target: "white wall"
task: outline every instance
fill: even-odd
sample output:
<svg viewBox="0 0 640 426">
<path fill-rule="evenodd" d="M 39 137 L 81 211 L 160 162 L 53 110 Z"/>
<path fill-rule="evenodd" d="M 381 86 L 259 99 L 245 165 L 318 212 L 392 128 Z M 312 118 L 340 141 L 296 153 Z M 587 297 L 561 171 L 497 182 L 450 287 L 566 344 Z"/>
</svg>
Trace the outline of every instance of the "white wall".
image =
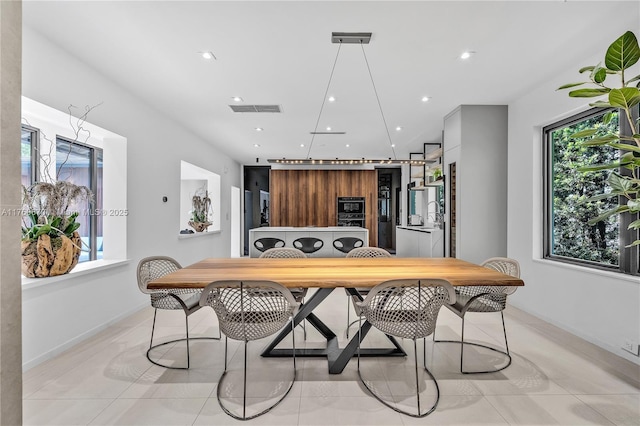
<svg viewBox="0 0 640 426">
<path fill-rule="evenodd" d="M 148 299 L 138 291 L 135 275 L 136 264 L 143 257 L 160 254 L 172 256 L 185 266 L 206 257 L 228 257 L 231 244 L 230 219 L 230 202 L 222 202 L 222 232 L 203 238 L 179 239 L 176 227 L 180 220 L 180 159 L 221 175 L 222 200 L 230 200 L 231 186 L 240 186 L 240 165 L 222 152 L 194 135 L 82 62 L 25 27 L 23 37 L 23 95 L 64 112 L 70 103 L 79 107 L 104 102 L 91 113 L 87 121 L 128 138 L 127 156 L 128 238 L 127 244 L 130 261 L 127 265 L 63 280 L 23 291 L 23 363 L 27 368 L 44 360 L 148 303 Z M 168 196 L 168 203 L 163 203 L 162 196 Z"/>
<path fill-rule="evenodd" d="M 639 3 L 629 3 L 629 14 L 606 20 L 607 24 L 597 28 L 599 42 L 576 46 L 576 51 L 565 53 L 576 57 L 574 68 L 550 76 L 548 82 L 535 87 L 523 87 L 524 95 L 509 104 L 508 255 L 518 260 L 521 264 L 525 287 L 518 290 L 510 299 L 512 304 L 640 365 L 640 359 L 620 349 L 625 339 L 640 340 L 640 278 L 608 273 L 541 260 L 542 248 L 542 209 L 541 205 L 542 187 L 542 149 L 541 130 L 543 126 L 588 108 L 588 100 L 570 99 L 565 91 L 556 92 L 556 88 L 563 84 L 583 80 L 577 71 L 581 66 L 594 65 L 603 60 L 608 45 L 627 30 L 637 30 L 640 26 Z M 640 73 L 636 68 L 630 75 Z M 542 68 L 550 64 L 541 64 Z"/>
</svg>

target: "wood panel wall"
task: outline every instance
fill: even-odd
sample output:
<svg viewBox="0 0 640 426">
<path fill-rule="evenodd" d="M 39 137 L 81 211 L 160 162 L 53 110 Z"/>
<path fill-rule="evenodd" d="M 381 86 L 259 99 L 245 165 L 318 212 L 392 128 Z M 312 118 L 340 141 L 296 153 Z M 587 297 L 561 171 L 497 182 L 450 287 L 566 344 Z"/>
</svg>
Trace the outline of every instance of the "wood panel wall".
<svg viewBox="0 0 640 426">
<path fill-rule="evenodd" d="M 314 226 L 323 227 L 337 225 L 337 197 L 365 197 L 365 226 L 369 231 L 369 246 L 377 246 L 377 170 L 270 170 L 270 226 Z"/>
</svg>

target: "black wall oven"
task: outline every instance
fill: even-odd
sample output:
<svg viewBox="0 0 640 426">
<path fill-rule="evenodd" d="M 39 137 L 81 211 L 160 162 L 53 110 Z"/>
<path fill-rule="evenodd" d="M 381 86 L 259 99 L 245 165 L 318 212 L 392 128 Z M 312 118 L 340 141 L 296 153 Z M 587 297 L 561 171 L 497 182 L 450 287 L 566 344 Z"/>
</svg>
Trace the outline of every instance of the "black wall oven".
<svg viewBox="0 0 640 426">
<path fill-rule="evenodd" d="M 344 226 L 365 227 L 365 197 L 337 197 L 337 226 Z"/>
</svg>

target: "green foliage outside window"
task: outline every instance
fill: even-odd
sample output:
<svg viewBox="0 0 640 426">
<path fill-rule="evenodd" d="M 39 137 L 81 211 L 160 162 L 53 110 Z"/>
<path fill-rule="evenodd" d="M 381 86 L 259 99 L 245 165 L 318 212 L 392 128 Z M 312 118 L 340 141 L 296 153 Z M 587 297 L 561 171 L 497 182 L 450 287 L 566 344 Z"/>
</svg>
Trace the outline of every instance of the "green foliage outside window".
<svg viewBox="0 0 640 426">
<path fill-rule="evenodd" d="M 619 217 L 615 214 L 593 224 L 588 223 L 590 219 L 598 216 L 600 211 L 614 209 L 617 205 L 616 198 L 609 198 L 588 202 L 589 198 L 602 192 L 611 190 L 607 182 L 610 172 L 606 170 L 589 173 L 579 172 L 579 168 L 595 164 L 610 163 L 619 159 L 619 150 L 604 150 L 584 144 L 585 138 L 576 138 L 572 135 L 586 129 L 597 129 L 596 135 L 610 134 L 618 131 L 618 116 L 617 111 L 604 120 L 605 112 L 550 132 L 552 155 L 552 255 L 561 256 L 611 265 L 617 265 L 619 257 Z"/>
</svg>

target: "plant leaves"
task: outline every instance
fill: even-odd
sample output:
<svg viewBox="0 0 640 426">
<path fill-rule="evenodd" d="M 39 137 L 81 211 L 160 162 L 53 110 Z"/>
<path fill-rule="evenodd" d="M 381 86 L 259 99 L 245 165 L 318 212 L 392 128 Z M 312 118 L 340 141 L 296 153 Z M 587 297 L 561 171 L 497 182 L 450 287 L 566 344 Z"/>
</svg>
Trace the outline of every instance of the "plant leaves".
<svg viewBox="0 0 640 426">
<path fill-rule="evenodd" d="M 608 108 L 612 105 L 605 101 L 600 100 L 589 104 L 591 107 L 604 108 Z"/>
<path fill-rule="evenodd" d="M 640 58 L 640 47 L 638 46 L 638 42 L 633 32 L 627 31 L 610 45 L 605 55 L 605 64 L 608 69 L 614 71 L 622 71 L 634 65 Z"/>
<path fill-rule="evenodd" d="M 617 207 L 606 211 L 602 213 L 596 217 L 589 220 L 588 223 L 591 226 L 595 225 L 595 224 L 608 218 L 609 217 L 614 215 L 620 213 L 628 211 L 628 207 L 626 206 L 617 206 Z"/>
<path fill-rule="evenodd" d="M 609 124 L 614 116 L 614 113 L 612 112 L 607 112 L 603 117 L 603 124 L 605 125 Z"/>
<path fill-rule="evenodd" d="M 620 139 L 615 135 L 608 135 L 604 136 L 590 139 L 581 143 L 581 145 L 586 146 L 612 145 L 611 144 L 612 142 L 617 141 Z"/>
<path fill-rule="evenodd" d="M 586 67 L 582 67 L 579 71 L 579 73 L 583 73 L 587 71 L 591 71 L 596 67 L 594 66 L 584 66 Z"/>
<path fill-rule="evenodd" d="M 625 150 L 636 152 L 640 153 L 640 148 L 636 145 L 628 144 L 614 143 L 610 143 L 609 146 L 616 149 Z"/>
<path fill-rule="evenodd" d="M 65 228 L 66 229 L 62 232 L 69 237 L 80 227 L 80 223 L 76 222 L 72 222 Z"/>
<path fill-rule="evenodd" d="M 577 169 L 578 171 L 587 172 L 598 171 L 605 170 L 616 169 L 622 166 L 623 165 L 619 162 L 617 161 L 613 163 L 601 164 L 593 164 L 585 166 L 578 167 Z"/>
<path fill-rule="evenodd" d="M 636 213 L 640 211 L 640 200 L 629 200 L 627 203 L 627 207 L 628 207 L 630 212 L 632 213 Z"/>
<path fill-rule="evenodd" d="M 578 83 L 572 83 L 566 84 L 562 86 L 555 90 L 561 90 L 573 87 L 579 86 L 585 84 L 585 82 L 582 82 Z"/>
<path fill-rule="evenodd" d="M 593 202 L 614 197 L 618 197 L 619 194 L 614 192 L 609 192 L 611 193 L 604 193 L 593 196 L 586 199 L 581 203 L 584 203 Z"/>
<path fill-rule="evenodd" d="M 622 108 L 629 109 L 635 105 L 640 103 L 640 89 L 632 87 L 625 87 L 620 89 L 611 89 L 609 96 L 609 103 L 613 106 Z"/>
<path fill-rule="evenodd" d="M 589 129 L 586 129 L 575 133 L 570 136 L 570 138 L 579 138 L 586 137 L 594 135 L 597 131 L 597 129 L 593 128 Z"/>
<path fill-rule="evenodd" d="M 636 76 L 631 79 L 627 81 L 627 83 L 631 83 L 637 80 L 640 80 L 640 75 L 638 75 Z"/>
<path fill-rule="evenodd" d="M 592 81 L 599 84 L 606 80 L 607 74 L 605 69 L 601 67 L 596 67 L 592 72 L 591 77 Z"/>
<path fill-rule="evenodd" d="M 588 88 L 586 89 L 580 89 L 569 92 L 569 97 L 594 97 L 601 96 L 610 92 L 611 89 L 607 88 Z"/>
<path fill-rule="evenodd" d="M 640 245 L 640 239 L 633 242 L 633 243 L 626 246 L 624 247 L 627 248 L 628 248 Z"/>
<path fill-rule="evenodd" d="M 634 183 L 628 178 L 624 177 L 617 173 L 613 172 L 609 176 L 607 180 L 608 183 L 611 187 L 613 191 L 617 192 L 621 192 L 625 193 L 632 189 Z"/>
<path fill-rule="evenodd" d="M 629 224 L 628 228 L 629 230 L 634 229 L 640 229 L 640 219 L 637 219 Z"/>
</svg>

